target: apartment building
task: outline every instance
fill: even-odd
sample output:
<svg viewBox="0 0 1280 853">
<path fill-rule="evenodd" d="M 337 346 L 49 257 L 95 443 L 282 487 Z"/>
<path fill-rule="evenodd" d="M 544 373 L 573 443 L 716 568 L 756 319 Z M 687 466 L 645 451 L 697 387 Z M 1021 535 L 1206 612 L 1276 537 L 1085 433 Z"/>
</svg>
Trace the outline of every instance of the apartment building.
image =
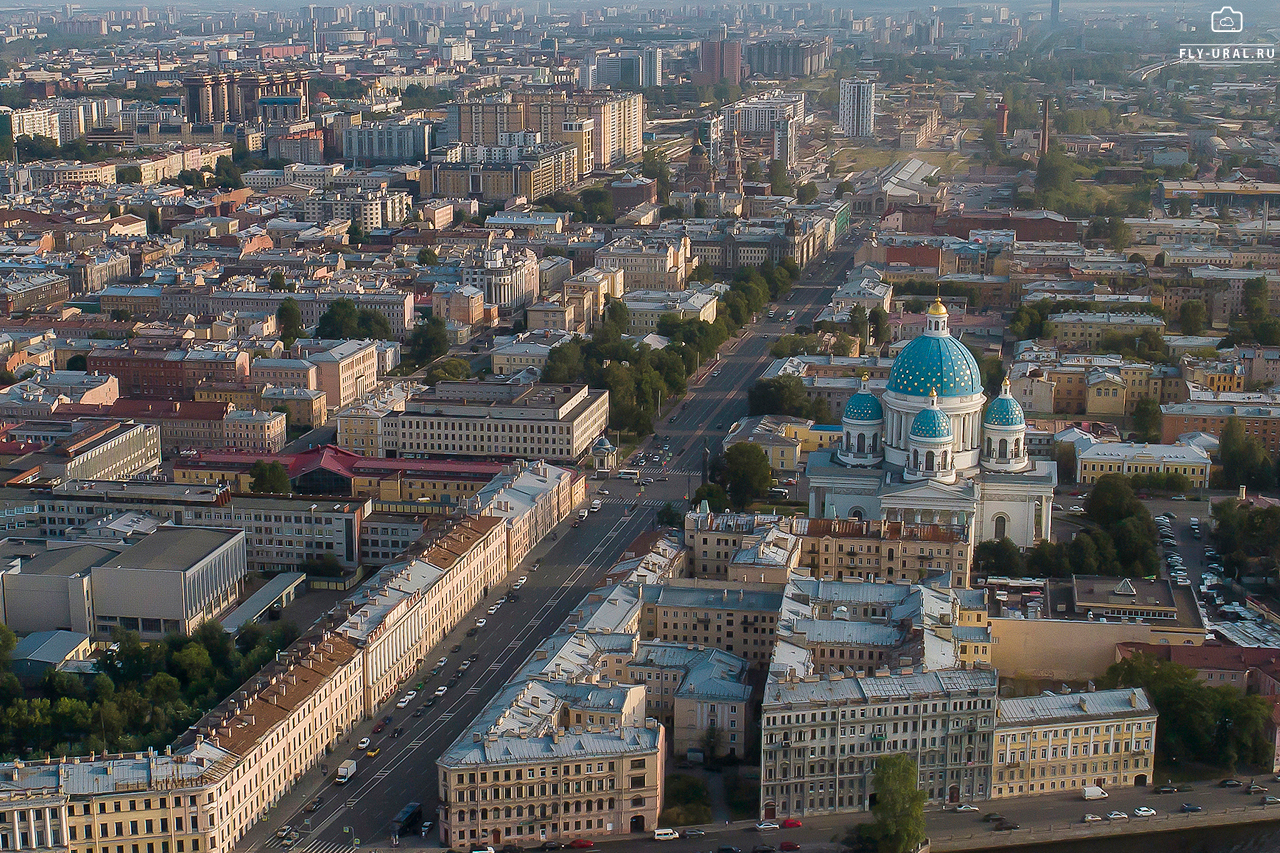
<svg viewBox="0 0 1280 853">
<path fill-rule="evenodd" d="M 365 232 L 399 225 L 405 221 L 412 207 L 412 200 L 407 193 L 383 189 L 368 191 L 356 189 L 337 190 L 305 197 L 302 201 L 303 216 L 309 221 L 320 223 L 335 220 L 350 220 Z"/>
<path fill-rule="evenodd" d="M 596 251 L 594 265 L 606 269 L 621 269 L 624 273 L 624 283 L 627 291 L 684 291 L 690 274 L 697 262 L 692 256 L 688 237 L 676 236 L 669 239 L 625 237 L 614 240 Z"/>
<path fill-rule="evenodd" d="M 916 761 L 919 771 L 918 785 L 931 804 L 985 799 L 991 789 L 991 762 L 997 704 L 997 673 L 987 670 L 891 671 L 885 666 L 872 676 L 848 677 L 838 673 L 801 678 L 794 674 L 771 672 L 762 704 L 761 816 L 769 820 L 864 811 L 871 807 L 876 759 L 891 755 L 907 755 Z"/>
<path fill-rule="evenodd" d="M 252 360 L 249 367 L 249 379 L 250 383 L 280 387 L 310 389 L 318 389 L 318 370 L 315 364 L 305 359 L 259 357 Z"/>
<path fill-rule="evenodd" d="M 469 511 L 498 518 L 502 521 L 506 538 L 506 552 L 509 563 L 508 570 L 513 570 L 534 546 L 570 515 L 586 498 L 586 480 L 582 475 L 569 469 L 551 465 L 541 460 L 533 462 L 517 460 L 508 465 L 468 501 Z"/>
<path fill-rule="evenodd" d="M 716 318 L 718 301 L 715 292 L 699 290 L 672 291 L 664 290 L 631 290 L 621 298 L 629 310 L 627 332 L 634 335 L 644 335 L 656 332 L 660 321 L 665 316 L 672 316 L 678 320 L 701 320 L 712 324 Z"/>
<path fill-rule="evenodd" d="M 243 383 L 249 377 L 249 354 L 240 350 L 207 348 L 182 350 L 155 350 L 132 347 L 112 349 L 95 349 L 86 355 L 86 368 L 88 372 L 108 373 L 117 377 L 122 394 L 133 398 L 194 399 L 196 386 L 203 382 L 228 383 Z"/>
<path fill-rule="evenodd" d="M 1065 312 L 1051 315 L 1047 318 L 1052 330 L 1047 340 L 1052 344 L 1082 349 L 1091 349 L 1099 345 L 1107 335 L 1118 332 L 1134 337 L 1145 331 L 1153 331 L 1162 335 L 1166 328 L 1162 318 L 1152 314 L 1120 313 Z"/>
<path fill-rule="evenodd" d="M 801 545 L 800 569 L 811 577 L 829 580 L 855 580 L 885 582 L 918 582 L 927 576 L 941 573 L 949 577 L 952 588 L 968 588 L 974 548 L 971 543 L 972 532 L 969 528 L 929 524 L 912 525 L 890 521 L 795 518 L 790 520 L 792 532 L 799 537 Z"/>
<path fill-rule="evenodd" d="M 1072 354 L 1033 345 L 1020 352 L 1010 370 L 1010 391 L 1026 411 L 1047 413 L 1099 416 L 1131 415 L 1141 399 L 1151 399 L 1161 403 L 1181 402 L 1187 400 L 1187 386 L 1181 371 L 1172 365 L 1156 365 L 1130 360 L 1115 354 Z"/>
<path fill-rule="evenodd" d="M 627 832 L 642 833 L 656 829 L 665 769 L 665 731 L 656 719 L 645 716 L 645 688 L 638 685 L 571 684 L 552 680 L 514 681 L 499 692 L 438 760 L 440 838 L 455 846 L 471 843 L 504 844 L 544 839 L 593 838 Z"/>
<path fill-rule="evenodd" d="M 64 302 L 70 296 L 70 280 L 67 276 L 54 272 L 27 272 L 15 271 L 0 277 L 0 312 L 9 315 L 16 313 L 44 308 Z"/>
<path fill-rule="evenodd" d="M 784 590 L 780 584 L 749 584 L 694 580 L 676 580 L 664 585 L 644 586 L 641 591 L 641 608 L 638 628 L 641 639 L 700 645 L 721 650 L 745 659 L 758 668 L 764 666 L 772 654 Z"/>
<path fill-rule="evenodd" d="M 1152 785 L 1157 712 L 1142 687 L 1073 694 L 1043 694 L 1031 697 L 1001 700 L 998 707 L 991 798 L 1009 797 L 1077 791 L 1087 786 L 1128 788 Z"/>
<path fill-rule="evenodd" d="M 579 149 L 567 142 L 550 142 L 512 147 L 509 155 L 500 157 L 492 150 L 463 145 L 445 151 L 444 159 L 432 161 L 429 169 L 423 169 L 421 180 L 423 193 L 447 198 L 476 197 L 488 201 L 502 201 L 519 195 L 532 200 L 540 200 L 575 184 L 582 172 L 578 162 Z"/>
<path fill-rule="evenodd" d="M 431 148 L 432 123 L 422 120 L 403 118 L 394 120 L 369 122 L 347 127 L 342 132 L 343 155 L 358 164 L 387 163 L 397 164 L 423 162 Z"/>
<path fill-rule="evenodd" d="M 379 360 L 377 341 L 368 340 L 350 340 L 341 342 L 329 341 L 300 341 L 295 344 L 295 352 L 316 367 L 316 387 L 325 393 L 327 405 L 337 408 L 346 406 L 376 390 Z"/>
<path fill-rule="evenodd" d="M 323 390 L 287 387 L 269 387 L 262 390 L 261 405 L 272 410 L 282 407 L 287 411 L 288 423 L 308 429 L 324 425 L 328 419 L 327 396 Z"/>
<path fill-rule="evenodd" d="M 125 479 L 149 474 L 161 466 L 161 435 L 158 426 L 111 419 L 77 419 L 62 421 L 25 420 L 3 432 L 9 442 L 42 447 L 36 451 L 17 454 L 10 464 L 10 484 L 56 483 L 74 479 Z"/>
<path fill-rule="evenodd" d="M 485 516 L 466 516 L 459 522 L 442 522 L 428 533 L 421 552 L 406 555 L 406 560 L 389 565 L 362 587 L 361 595 L 337 630 L 364 654 L 362 705 L 371 711 L 379 707 L 416 668 L 429 650 L 480 601 L 485 590 L 493 589 L 507 574 L 506 542 L 501 520 Z"/>
<path fill-rule="evenodd" d="M 1126 475 L 1145 474 L 1179 474 L 1186 477 L 1191 488 L 1207 488 L 1212 464 L 1209 455 L 1200 446 L 1181 444 L 1138 444 L 1126 442 L 1101 442 L 1079 452 L 1077 456 L 1077 483 L 1092 484 L 1108 473 L 1118 473 Z"/>
<path fill-rule="evenodd" d="M 806 96 L 804 92 L 786 92 L 780 89 L 773 89 L 755 94 L 721 108 L 725 136 L 738 134 L 752 136 L 771 135 L 778 120 L 784 118 L 803 121 L 806 113 Z"/>
<path fill-rule="evenodd" d="M 1231 417 L 1238 418 L 1247 434 L 1255 437 L 1270 454 L 1280 453 L 1280 406 L 1227 402 L 1185 402 L 1162 406 L 1162 441 L 1167 444 L 1176 443 L 1179 436 L 1189 432 L 1205 432 L 1219 437 Z"/>
<path fill-rule="evenodd" d="M 394 436 L 383 440 L 383 451 L 409 459 L 444 453 L 456 456 L 513 457 L 575 462 L 585 456 L 607 425 L 609 392 L 580 385 L 518 385 L 470 382 L 441 382 L 409 399 L 403 412 L 389 412 L 379 419 L 382 431 Z M 344 413 L 338 413 L 340 436 Z"/>
<path fill-rule="evenodd" d="M 250 409 L 229 411 L 223 421 L 225 445 L 229 448 L 240 450 L 270 453 L 277 453 L 283 450 L 286 439 L 286 414 L 281 412 Z"/>
</svg>

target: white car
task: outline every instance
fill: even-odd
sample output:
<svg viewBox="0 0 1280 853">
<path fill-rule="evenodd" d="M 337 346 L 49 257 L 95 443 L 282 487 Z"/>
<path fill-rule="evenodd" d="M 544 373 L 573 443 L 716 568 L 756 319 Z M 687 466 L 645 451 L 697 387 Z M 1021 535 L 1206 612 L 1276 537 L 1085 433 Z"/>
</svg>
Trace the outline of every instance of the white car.
<svg viewBox="0 0 1280 853">
<path fill-rule="evenodd" d="M 447 685 L 440 685 L 434 692 L 434 696 L 438 698 L 444 696 L 448 689 Z"/>
<path fill-rule="evenodd" d="M 1082 822 L 1087 823 L 1091 823 L 1102 822 L 1103 818 L 1099 815 L 1091 813 L 1087 813 L 1082 817 Z"/>
<path fill-rule="evenodd" d="M 1141 817 L 1151 817 L 1156 815 L 1156 811 L 1150 807 L 1140 806 L 1134 809 L 1134 816 Z"/>
<path fill-rule="evenodd" d="M 490 616 L 496 614 L 499 609 L 500 605 L 494 604 L 487 611 Z"/>
<path fill-rule="evenodd" d="M 1077 505 L 1073 505 L 1069 511 L 1076 513 L 1081 513 L 1085 512 L 1084 507 Z"/>
<path fill-rule="evenodd" d="M 368 748 L 370 744 L 371 740 L 369 737 L 363 737 L 357 744 L 357 750 L 364 750 Z"/>
<path fill-rule="evenodd" d="M 597 494 L 602 495 L 608 496 L 610 493 L 608 490 L 604 489 L 599 489 L 597 493 Z"/>
<path fill-rule="evenodd" d="M 781 827 L 777 823 L 769 821 L 764 821 L 756 824 L 756 830 L 761 832 L 768 831 L 777 830 Z"/>
<path fill-rule="evenodd" d="M 487 619 L 483 618 L 477 619 L 475 624 L 477 628 L 484 628 L 487 623 Z"/>
<path fill-rule="evenodd" d="M 397 709 L 404 709 L 408 705 L 410 700 L 406 697 L 402 697 L 396 704 Z"/>
<path fill-rule="evenodd" d="M 963 803 L 956 806 L 955 810 L 958 812 L 964 812 L 977 811 L 981 810 L 978 807 L 971 804 L 965 804 Z"/>
<path fill-rule="evenodd" d="M 1129 818 L 1128 813 L 1117 810 L 1108 813 L 1106 817 L 1107 821 L 1117 821 L 1128 820 Z"/>
<path fill-rule="evenodd" d="M 516 586 L 521 586 L 525 584 L 528 579 L 528 575 L 523 575 L 518 578 L 515 583 Z"/>
<path fill-rule="evenodd" d="M 292 831 L 292 826 L 286 825 L 277 830 L 276 836 L 279 838 L 283 838 L 289 835 Z"/>
<path fill-rule="evenodd" d="M 417 697 L 417 690 L 410 690 L 405 694 L 404 698 L 407 700 L 411 700 Z"/>
</svg>

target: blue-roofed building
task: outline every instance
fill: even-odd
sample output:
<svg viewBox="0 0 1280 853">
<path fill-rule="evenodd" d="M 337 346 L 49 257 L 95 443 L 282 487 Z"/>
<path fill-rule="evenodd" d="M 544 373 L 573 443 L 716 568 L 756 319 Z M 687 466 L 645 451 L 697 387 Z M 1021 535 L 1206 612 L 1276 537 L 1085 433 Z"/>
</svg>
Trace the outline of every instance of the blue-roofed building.
<svg viewBox="0 0 1280 853">
<path fill-rule="evenodd" d="M 12 652 L 10 670 L 25 684 L 35 684 L 42 680 L 48 670 L 57 668 L 68 661 L 88 661 L 93 649 L 89 636 L 81 633 L 62 630 L 35 632 L 21 639 Z"/>
</svg>

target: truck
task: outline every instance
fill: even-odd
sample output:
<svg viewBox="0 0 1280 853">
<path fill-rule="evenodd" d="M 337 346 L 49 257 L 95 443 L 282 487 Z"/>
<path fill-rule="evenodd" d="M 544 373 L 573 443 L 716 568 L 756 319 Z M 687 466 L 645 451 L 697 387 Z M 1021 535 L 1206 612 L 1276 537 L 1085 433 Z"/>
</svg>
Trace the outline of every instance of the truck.
<svg viewBox="0 0 1280 853">
<path fill-rule="evenodd" d="M 1082 790 L 1082 796 L 1084 800 L 1099 800 L 1108 798 L 1109 794 L 1102 788 L 1097 786 L 1085 786 Z"/>
<path fill-rule="evenodd" d="M 351 779 L 355 775 L 357 767 L 357 763 L 354 759 L 350 759 L 343 762 L 339 765 L 335 779 L 335 784 L 342 785 Z"/>
</svg>

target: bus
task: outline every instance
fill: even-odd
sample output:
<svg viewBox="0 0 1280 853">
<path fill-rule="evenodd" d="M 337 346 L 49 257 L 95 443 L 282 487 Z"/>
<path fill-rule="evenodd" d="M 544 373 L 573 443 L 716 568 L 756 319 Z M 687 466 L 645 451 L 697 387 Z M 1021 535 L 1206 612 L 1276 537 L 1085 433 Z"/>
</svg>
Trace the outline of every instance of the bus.
<svg viewBox="0 0 1280 853">
<path fill-rule="evenodd" d="M 416 831 L 422 820 L 422 808 L 419 802 L 410 802 L 404 806 L 391 822 L 391 836 L 399 837 Z"/>
<path fill-rule="evenodd" d="M 640 471 L 637 469 L 620 469 L 617 474 L 618 478 L 623 480 L 638 481 L 640 477 Z"/>
</svg>

